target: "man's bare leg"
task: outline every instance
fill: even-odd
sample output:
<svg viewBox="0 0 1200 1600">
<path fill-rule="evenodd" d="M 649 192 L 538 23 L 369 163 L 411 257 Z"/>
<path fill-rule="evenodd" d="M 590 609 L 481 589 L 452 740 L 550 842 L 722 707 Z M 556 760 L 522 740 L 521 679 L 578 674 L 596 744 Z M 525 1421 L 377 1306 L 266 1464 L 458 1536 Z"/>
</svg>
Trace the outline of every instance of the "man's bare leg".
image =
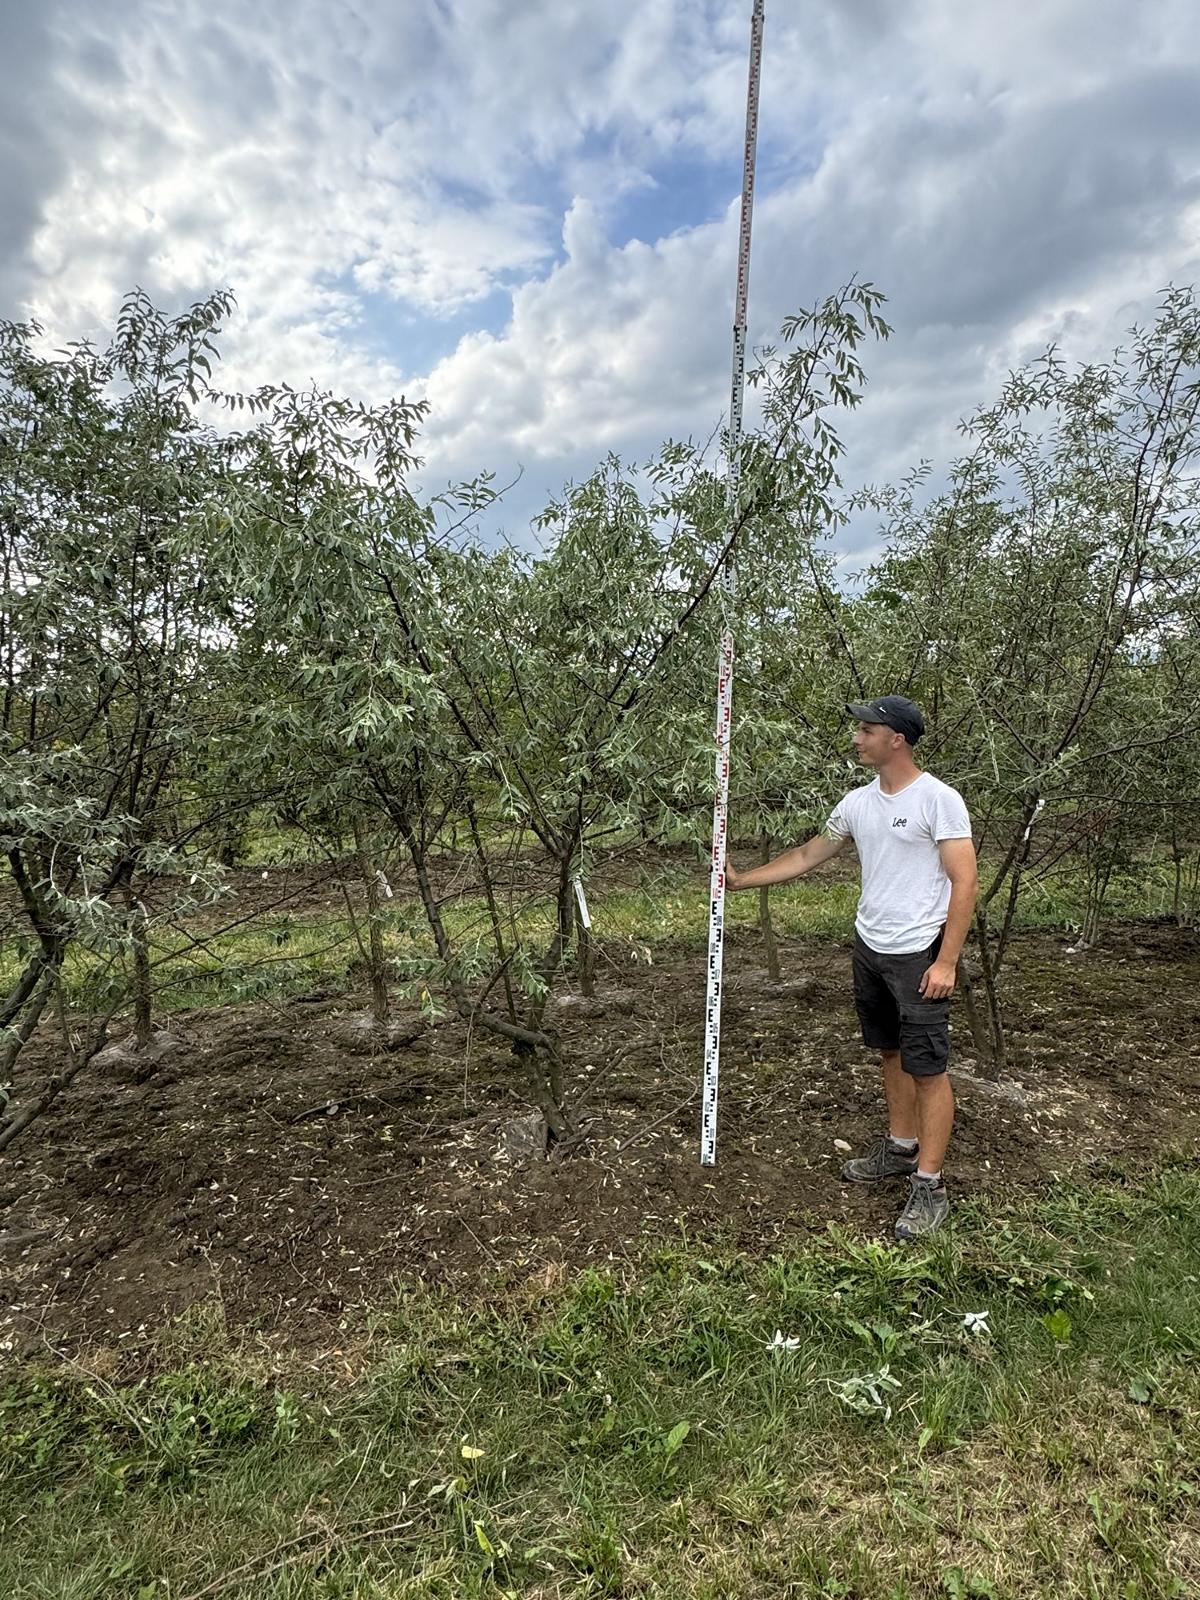
<svg viewBox="0 0 1200 1600">
<path fill-rule="evenodd" d="M 893 1138 L 905 1140 L 921 1138 L 921 1154 L 924 1161 L 924 1140 L 920 1132 L 917 1092 L 913 1077 L 902 1070 L 901 1054 L 898 1049 L 882 1051 L 882 1063 L 885 1093 L 889 1115 L 889 1132 Z"/>
<path fill-rule="evenodd" d="M 920 1171 L 932 1174 L 941 1172 L 953 1125 L 955 1105 L 952 1087 L 947 1073 L 942 1072 L 933 1076 L 909 1077 L 909 1083 L 913 1085 L 920 1145 Z"/>
<path fill-rule="evenodd" d="M 930 1076 L 913 1077 L 920 1134 L 920 1150 L 917 1171 L 912 1178 L 910 1196 L 895 1225 L 896 1236 L 902 1243 L 921 1239 L 942 1225 L 949 1215 L 949 1202 L 946 1189 L 940 1176 L 953 1123 L 954 1099 L 952 1087 L 946 1072 Z"/>
</svg>

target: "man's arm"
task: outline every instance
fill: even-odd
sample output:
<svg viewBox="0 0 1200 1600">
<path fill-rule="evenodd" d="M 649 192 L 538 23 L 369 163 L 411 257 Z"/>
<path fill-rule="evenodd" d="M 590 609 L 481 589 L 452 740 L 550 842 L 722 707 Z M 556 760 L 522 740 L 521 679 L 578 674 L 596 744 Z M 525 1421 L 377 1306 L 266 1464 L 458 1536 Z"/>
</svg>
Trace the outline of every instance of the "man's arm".
<svg viewBox="0 0 1200 1600">
<path fill-rule="evenodd" d="M 823 833 L 759 866 L 740 872 L 727 862 L 726 867 L 726 887 L 731 890 L 759 888 L 790 881 L 801 876 L 830 859 L 842 849 L 848 837 Z"/>
<path fill-rule="evenodd" d="M 943 867 L 951 883 L 951 896 L 938 959 L 924 972 L 919 991 L 926 1000 L 944 999 L 952 994 L 956 985 L 957 965 L 970 925 L 978 889 L 978 871 L 974 843 L 969 837 L 940 841 L 938 848 Z"/>
</svg>

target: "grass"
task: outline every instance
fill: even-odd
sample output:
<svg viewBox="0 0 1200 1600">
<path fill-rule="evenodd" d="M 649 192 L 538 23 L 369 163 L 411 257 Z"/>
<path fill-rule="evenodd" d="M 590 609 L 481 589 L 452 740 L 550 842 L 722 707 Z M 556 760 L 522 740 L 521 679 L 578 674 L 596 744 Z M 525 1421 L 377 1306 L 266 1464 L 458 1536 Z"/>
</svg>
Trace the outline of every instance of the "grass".
<svg viewBox="0 0 1200 1600">
<path fill-rule="evenodd" d="M 348 917 L 340 915 L 305 917 L 291 914 L 260 918 L 224 932 L 208 932 L 201 946 L 184 930 L 154 929 L 149 942 L 158 1013 L 170 1014 L 199 1007 L 280 998 L 312 988 L 345 986 L 361 953 Z M 708 902 L 693 880 L 678 874 L 644 887 L 597 895 L 590 906 L 597 934 L 606 944 L 626 945 L 635 957 L 644 958 L 665 944 L 701 945 L 707 936 Z M 851 924 L 858 891 L 848 883 L 804 883 L 776 891 L 775 923 L 783 936 L 841 936 Z M 383 913 L 384 951 L 403 981 L 406 974 L 417 987 L 436 964 L 433 944 L 418 905 L 388 906 Z M 107 966 L 81 949 L 70 951 L 65 968 L 68 1007 L 81 1011 L 97 1008 L 128 989 L 129 975 L 125 965 Z M 467 955 L 481 942 L 481 962 L 490 964 L 487 907 L 482 899 L 464 897 L 445 906 L 442 913 L 450 936 Z M 553 906 L 548 902 L 527 907 L 515 921 L 522 940 L 539 950 L 550 940 Z M 733 927 L 753 926 L 758 918 L 756 896 L 731 897 L 726 921 Z M 12 949 L 0 956 L 0 990 L 14 983 L 21 969 L 21 956 Z"/>
<path fill-rule="evenodd" d="M 415 1291 L 343 1335 L 342 1351 L 290 1374 L 265 1348 L 224 1340 L 214 1313 L 169 1329 L 137 1381 L 103 1357 L 18 1371 L 0 1398 L 0 1591 L 16 1600 L 236 1596 L 265 1600 L 629 1596 L 716 1600 L 777 1595 L 909 1600 L 919 1596 L 1115 1600 L 1186 1595 L 1200 1582 L 1200 1375 L 1200 1170 L 1182 1159 L 1139 1181 L 1069 1188 L 1011 1209 L 959 1208 L 952 1232 L 912 1251 L 842 1235 L 762 1260 L 679 1245 L 650 1252 L 620 1273 L 558 1274 L 480 1302 Z M 972 1332 L 963 1319 L 984 1310 L 985 1330 Z"/>
<path fill-rule="evenodd" d="M 282 999 L 305 990 L 348 986 L 360 953 L 349 919 L 343 915 L 304 916 L 290 913 L 265 916 L 224 932 L 208 931 L 201 946 L 189 931 L 157 928 L 150 937 L 158 1013 L 165 1015 L 204 1006 Z M 702 949 L 708 937 L 709 899 L 696 873 L 676 864 L 645 872 L 638 886 L 588 894 L 596 937 L 610 947 L 625 947 L 632 959 L 650 961 L 664 948 Z M 859 886 L 853 869 L 840 866 L 809 879 L 772 889 L 771 914 L 777 936 L 800 939 L 847 939 L 852 928 Z M 385 950 L 402 982 L 406 977 L 418 992 L 436 966 L 432 942 L 419 905 L 391 903 L 383 911 Z M 1018 928 L 1068 930 L 1080 926 L 1084 889 L 1078 877 L 1067 874 L 1028 885 L 1017 912 Z M 67 1005 L 74 1011 L 102 1009 L 128 990 L 129 975 L 126 964 L 109 965 L 76 948 L 66 960 Z M 480 968 L 490 968 L 487 907 L 481 898 L 466 896 L 446 902 L 443 912 L 448 931 L 469 962 L 476 946 Z M 1113 918 L 1135 918 L 1160 912 L 1168 889 L 1165 867 L 1132 879 L 1117 878 L 1110 897 Z M 515 921 L 521 940 L 539 951 L 550 939 L 553 908 L 549 900 L 525 906 Z M 741 931 L 758 926 L 758 895 L 746 892 L 728 897 L 726 926 Z M 12 946 L 0 955 L 0 991 L 14 983 L 24 961 Z"/>
</svg>

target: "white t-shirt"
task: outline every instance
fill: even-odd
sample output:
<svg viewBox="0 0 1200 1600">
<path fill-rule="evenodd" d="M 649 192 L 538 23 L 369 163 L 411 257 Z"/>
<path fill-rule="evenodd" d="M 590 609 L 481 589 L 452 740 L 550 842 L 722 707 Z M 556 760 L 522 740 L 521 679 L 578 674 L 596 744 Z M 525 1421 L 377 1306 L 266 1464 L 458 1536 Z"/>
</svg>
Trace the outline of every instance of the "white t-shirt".
<svg viewBox="0 0 1200 1600">
<path fill-rule="evenodd" d="M 835 837 L 853 839 L 861 862 L 862 890 L 856 917 L 857 932 L 871 949 L 881 954 L 911 954 L 930 946 L 944 925 L 952 888 L 936 847 L 942 840 L 972 837 L 967 807 L 958 792 L 929 773 L 923 773 L 895 795 L 883 793 L 878 779 L 845 795 L 830 815 L 825 831 Z"/>
</svg>

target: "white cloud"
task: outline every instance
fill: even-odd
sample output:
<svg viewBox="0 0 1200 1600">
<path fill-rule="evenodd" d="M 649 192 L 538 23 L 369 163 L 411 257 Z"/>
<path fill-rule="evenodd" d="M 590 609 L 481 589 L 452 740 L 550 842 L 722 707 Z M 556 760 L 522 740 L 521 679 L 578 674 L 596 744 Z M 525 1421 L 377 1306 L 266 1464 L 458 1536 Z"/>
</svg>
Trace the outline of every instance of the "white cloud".
<svg viewBox="0 0 1200 1600">
<path fill-rule="evenodd" d="M 718 299 L 729 268 L 720 250 L 704 246 L 729 230 L 711 226 L 649 245 L 635 240 L 618 249 L 608 244 L 591 203 L 577 199 L 568 210 L 563 229 L 564 260 L 545 280 L 528 283 L 514 293 L 512 321 L 502 336 L 481 335 L 467 340 L 432 371 L 426 388 L 434 412 L 429 444 L 470 456 L 498 443 L 517 458 L 547 460 L 592 446 L 599 452 L 626 441 L 688 431 L 721 405 L 720 364 L 728 340 L 718 323 L 691 320 L 696 306 Z"/>
<path fill-rule="evenodd" d="M 0 138 L 7 138 L 0 280 L 12 313 L 35 311 L 58 339 L 104 329 L 122 292 L 136 282 L 172 305 L 228 283 L 238 293 L 240 313 L 224 344 L 226 382 L 311 381 L 377 399 L 406 388 L 432 400 L 427 480 L 525 467 L 510 507 L 512 524 L 611 448 L 642 457 L 666 434 L 707 436 L 725 403 L 749 0 L 523 0 L 268 2 L 251 10 L 227 0 L 132 1 L 120 10 L 54 0 L 23 25 L 21 68 L 0 67 Z M 943 460 L 956 447 L 955 420 L 993 392 L 1006 369 L 1056 337 L 1084 358 L 1106 349 L 1168 279 L 1190 280 L 1200 263 L 1200 16 L 1186 0 L 1045 0 L 1038 6 L 858 0 L 801 9 L 768 0 L 751 310 L 753 335 L 771 338 L 784 314 L 859 272 L 888 291 L 897 334 L 886 351 L 868 354 L 871 396 L 849 428 L 857 477 L 895 477 L 922 454 Z M 634 202 L 644 239 L 617 233 Z M 36 113 L 37 142 L 18 137 Z"/>
</svg>

